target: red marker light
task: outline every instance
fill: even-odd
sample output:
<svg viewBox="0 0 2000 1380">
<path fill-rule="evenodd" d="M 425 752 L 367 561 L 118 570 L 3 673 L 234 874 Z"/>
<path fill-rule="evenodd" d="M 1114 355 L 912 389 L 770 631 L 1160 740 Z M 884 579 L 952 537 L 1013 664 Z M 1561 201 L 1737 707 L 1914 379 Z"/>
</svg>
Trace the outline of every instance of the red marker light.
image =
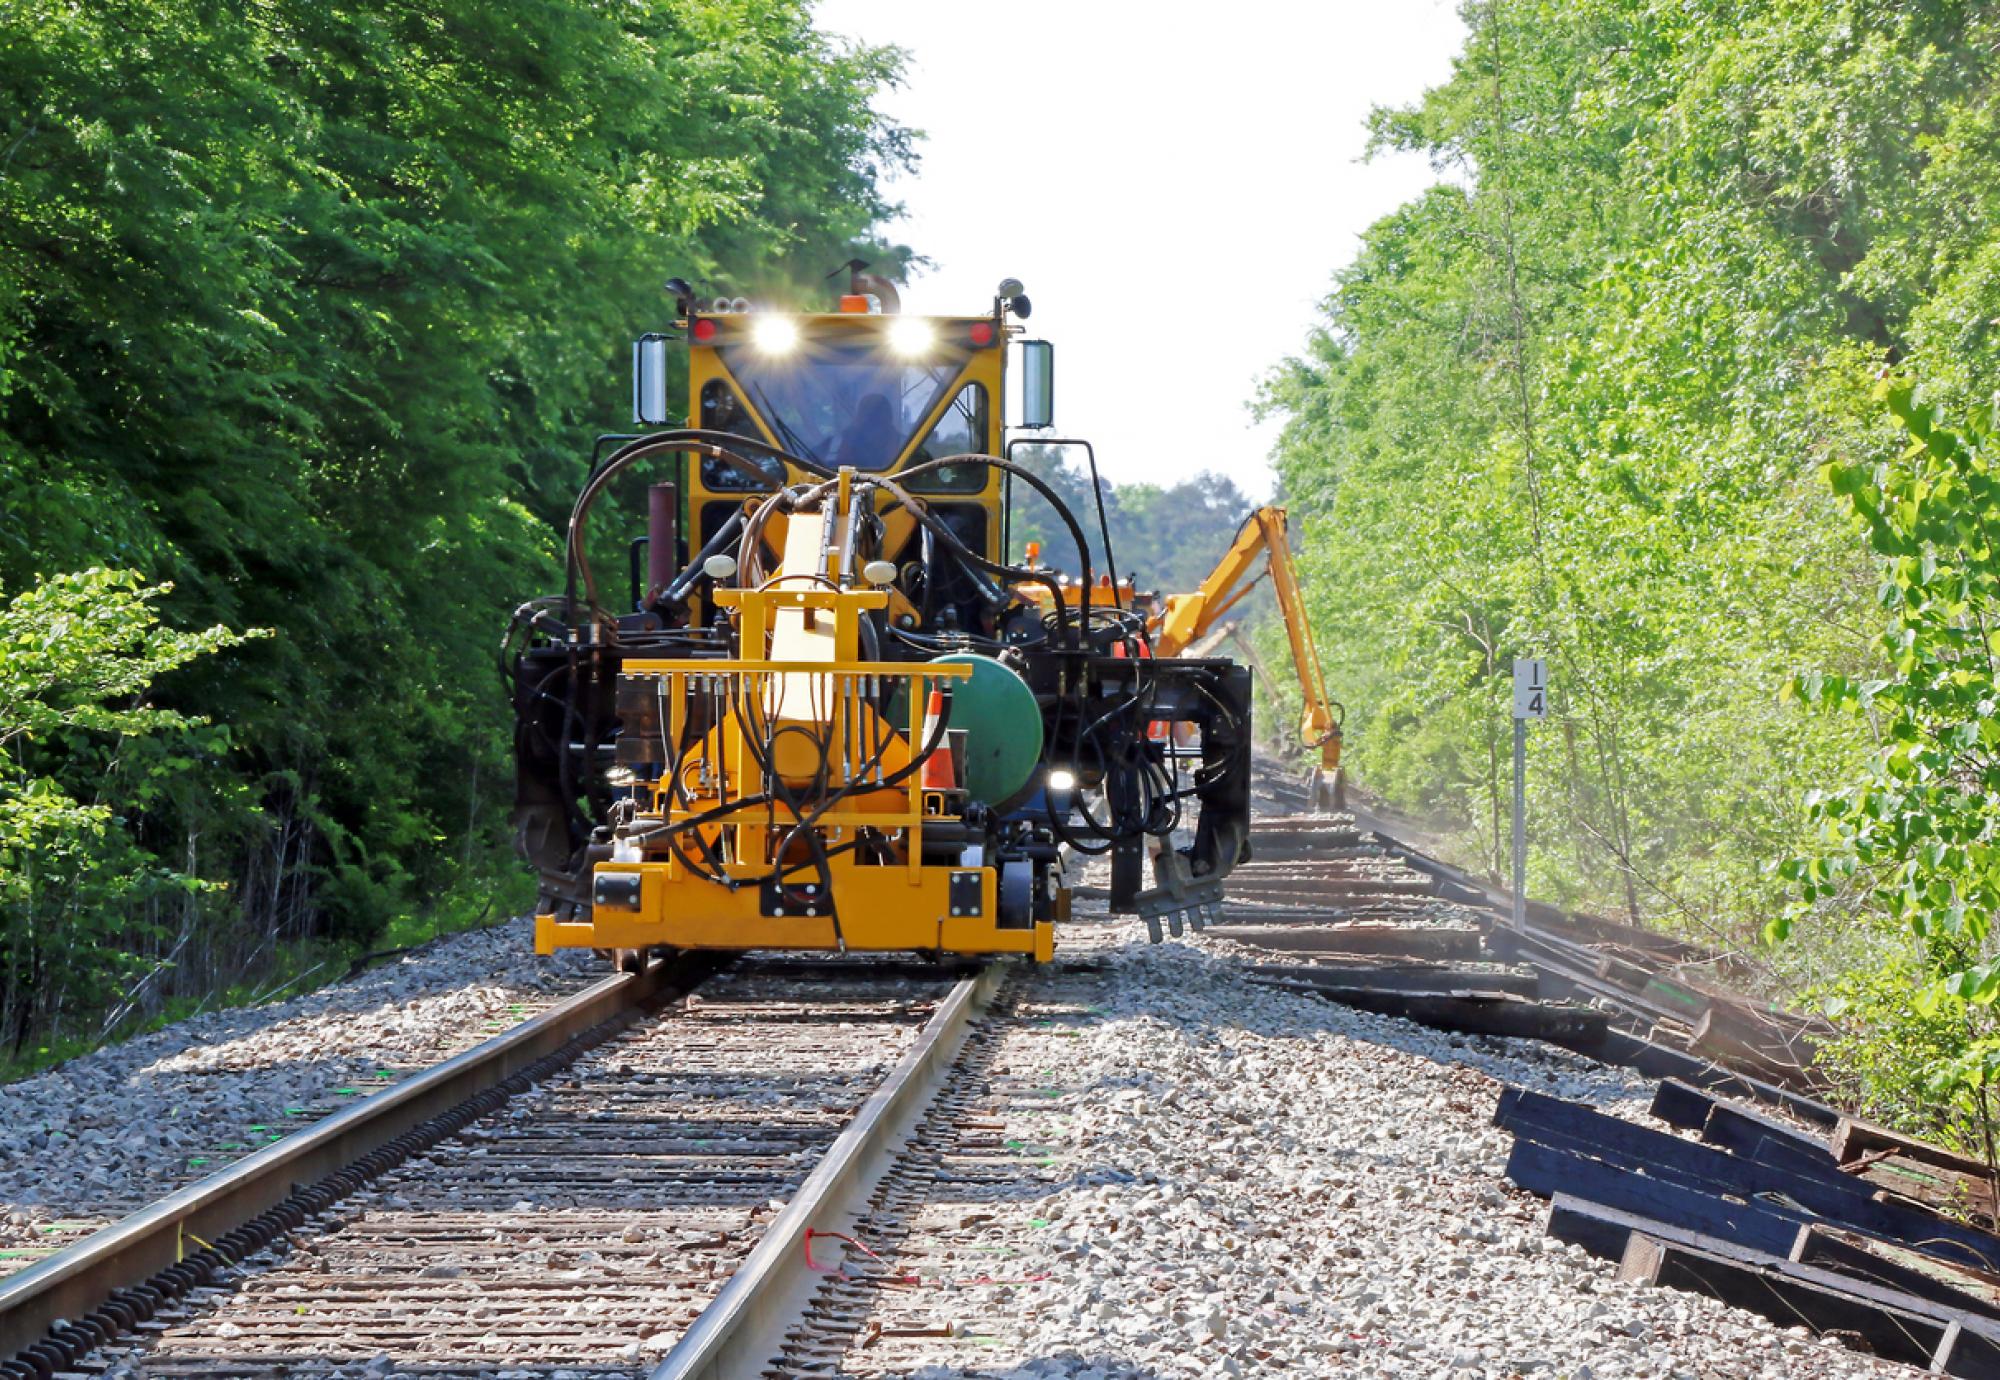
<svg viewBox="0 0 2000 1380">
<path fill-rule="evenodd" d="M 978 321 L 971 324 L 968 331 L 968 338 L 973 347 L 985 347 L 993 344 L 995 329 L 992 323 L 987 321 Z"/>
<path fill-rule="evenodd" d="M 699 318 L 693 322 L 690 328 L 691 337 L 697 342 L 705 343 L 713 340 L 717 334 L 719 328 L 714 320 L 706 318 Z"/>
</svg>

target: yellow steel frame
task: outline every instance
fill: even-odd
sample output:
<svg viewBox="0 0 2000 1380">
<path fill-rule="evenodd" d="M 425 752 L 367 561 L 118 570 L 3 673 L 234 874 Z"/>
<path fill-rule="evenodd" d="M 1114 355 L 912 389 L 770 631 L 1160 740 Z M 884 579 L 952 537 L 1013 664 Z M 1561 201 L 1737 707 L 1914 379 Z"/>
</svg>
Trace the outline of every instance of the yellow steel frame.
<svg viewBox="0 0 2000 1380">
<path fill-rule="evenodd" d="M 693 677 L 721 680 L 734 703 L 761 702 L 775 718 L 778 710 L 772 703 L 779 678 L 796 677 L 820 682 L 814 698 L 829 709 L 827 758 L 837 763 L 861 763 L 859 735 L 849 724 L 860 725 L 862 679 L 907 679 L 910 716 L 905 745 L 923 739 L 926 682 L 970 678 L 970 666 L 946 663 L 894 663 L 756 662 L 687 660 L 636 660 L 626 663 L 624 674 L 637 678 L 660 677 L 670 710 L 666 728 L 669 743 L 679 743 L 686 730 L 686 697 Z M 909 833 L 909 871 L 913 881 L 920 870 L 921 836 L 925 813 L 921 776 L 913 772 L 898 793 L 886 790 L 859 794 L 852 809 L 833 809 L 816 816 L 816 826 L 832 831 L 864 826 Z M 741 787 L 761 775 L 741 732 L 719 734 L 721 788 L 677 806 L 669 783 L 656 791 L 655 809 L 646 815 L 671 825 L 725 808 L 729 794 L 750 794 Z M 773 815 L 768 805 L 760 804 L 713 815 L 711 825 L 738 830 L 735 858 L 754 860 L 729 864 L 743 876 L 758 876 L 770 869 L 765 857 Z M 905 747 L 894 759 L 883 753 L 884 775 L 906 764 L 910 753 Z M 679 865 L 669 859 L 670 876 Z"/>
<path fill-rule="evenodd" d="M 982 867 L 980 915 L 951 915 L 950 880 L 954 868 L 925 867 L 912 884 L 900 868 L 854 865 L 844 853 L 830 860 L 840 923 L 837 937 L 832 916 L 764 916 L 757 887 L 732 891 L 683 873 L 670 879 L 665 863 L 602 863 L 598 873 L 632 872 L 641 875 L 641 907 L 635 912 L 596 907 L 589 922 L 561 922 L 546 914 L 536 917 L 536 951 L 545 955 L 565 946 L 604 949 L 778 949 L 979 953 L 1020 953 L 1045 962 L 1053 956 L 1053 924 L 1038 920 L 1029 927 L 1008 929 L 997 926 L 995 872 Z"/>
<path fill-rule="evenodd" d="M 693 873 L 672 852 L 656 860 L 602 862 L 596 874 L 636 873 L 642 878 L 638 911 L 595 906 L 588 921 L 566 922 L 538 915 L 534 942 L 542 954 L 562 947 L 720 949 L 770 948 L 1025 954 L 1044 962 L 1053 956 L 1053 925 L 1041 920 L 1024 929 L 998 925 L 996 869 L 923 863 L 922 832 L 931 812 L 920 777 L 914 773 L 900 788 L 859 794 L 854 808 L 828 810 L 813 822 L 834 843 L 850 829 L 867 826 L 901 838 L 906 860 L 902 865 L 862 864 L 849 852 L 827 859 L 838 929 L 831 915 L 764 916 L 758 886 L 732 889 Z M 677 659 L 629 661 L 624 674 L 660 678 L 669 706 L 667 740 L 679 743 L 686 727 L 686 695 L 697 677 L 716 678 L 736 693 L 770 702 L 780 677 L 813 677 L 827 686 L 823 704 L 857 707 L 862 678 L 899 678 L 909 682 L 910 719 L 904 744 L 922 740 L 926 683 L 970 677 L 972 669 L 961 664 L 848 662 L 759 662 Z M 753 881 L 771 872 L 773 811 L 763 803 L 717 814 L 701 828 L 735 831 L 723 873 L 738 881 Z M 727 805 L 714 795 L 678 802 L 664 789 L 643 818 L 674 824 Z M 739 734 L 727 737 L 720 766 L 736 784 L 755 780 L 758 772 Z M 953 914 L 951 877 L 977 871 L 981 896 L 976 914 Z M 838 708 L 832 717 L 830 757 L 847 761 L 847 716 Z M 885 768 L 907 764 L 907 746 Z"/>
<path fill-rule="evenodd" d="M 859 612 L 884 605 L 886 592 L 792 583 L 822 577 L 824 521 L 817 535 L 802 524 L 787 536 L 784 572 L 760 589 L 717 591 L 717 603 L 737 609 L 737 646 L 764 655 L 735 659 L 633 659 L 622 666 L 623 676 L 658 680 L 668 772 L 641 821 L 685 828 L 698 815 L 703 838 L 720 845 L 720 873 L 742 887 L 725 885 L 688 867 L 676 851 L 598 863 L 595 876 L 635 874 L 641 879 L 636 910 L 596 904 L 586 922 L 538 915 L 534 939 L 541 954 L 565 947 L 604 949 L 832 949 L 1027 954 L 1043 962 L 1053 956 L 1053 923 L 1003 928 L 998 921 L 996 868 L 923 862 L 923 828 L 941 802 L 914 773 L 900 787 L 853 791 L 842 805 L 811 817 L 810 827 L 831 843 L 864 826 L 895 840 L 904 853 L 901 865 L 859 861 L 854 851 L 832 853 L 825 861 L 832 894 L 827 914 L 765 915 L 760 881 L 787 862 L 772 835 L 801 822 L 780 817 L 768 800 L 731 809 L 730 800 L 760 795 L 767 770 L 799 785 L 835 764 L 849 783 L 867 766 L 885 777 L 907 765 L 924 736 L 927 686 L 972 676 L 966 664 L 869 662 L 857 659 Z M 744 731 L 746 717 L 810 728 L 815 746 L 789 764 L 778 751 L 779 734 L 762 734 L 771 755 L 759 762 Z M 907 682 L 908 722 L 902 735 L 876 718 L 862 689 L 892 678 Z M 729 710 L 686 754 L 690 695 L 712 694 Z M 979 904 L 953 903 L 953 880 L 968 873 L 978 876 Z M 704 781 L 686 790 L 683 766 L 698 766 Z M 850 489 L 844 472 L 838 498 L 843 508 Z"/>
</svg>

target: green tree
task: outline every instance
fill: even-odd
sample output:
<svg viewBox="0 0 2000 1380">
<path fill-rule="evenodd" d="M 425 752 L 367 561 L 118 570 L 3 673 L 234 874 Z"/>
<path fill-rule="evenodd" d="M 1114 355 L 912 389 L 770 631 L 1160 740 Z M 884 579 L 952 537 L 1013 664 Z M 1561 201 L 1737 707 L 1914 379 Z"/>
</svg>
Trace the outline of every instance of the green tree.
<svg viewBox="0 0 2000 1380">
<path fill-rule="evenodd" d="M 1746 947 L 1787 894 L 1767 865 L 1808 837 L 1805 792 L 1847 779 L 1870 748 L 1861 724 L 1834 727 L 1779 702 L 1777 691 L 1801 666 L 1862 680 L 1881 672 L 1867 627 L 1874 582 L 1866 549 L 1818 473 L 1830 455 L 1879 462 L 1896 443 L 1866 404 L 1863 382 L 1891 351 L 1922 363 L 1944 401 L 1964 405 L 2000 308 L 1993 292 L 1995 15 L 1964 4 L 1655 7 L 1629 0 L 1485 0 L 1465 6 L 1469 38 L 1450 79 L 1412 108 L 1376 114 L 1377 147 L 1425 153 L 1446 179 L 1370 229 L 1356 263 L 1338 275 L 1321 332 L 1270 377 L 1263 402 L 1286 419 L 1277 460 L 1303 538 L 1306 574 L 1357 774 L 1400 806 L 1432 815 L 1471 860 L 1502 868 L 1509 662 L 1523 654 L 1551 658 L 1555 713 L 1531 741 L 1532 885 L 1539 891 Z M 1773 958 L 1803 980 L 1824 976 L 1804 949 Z"/>
<path fill-rule="evenodd" d="M 247 640 L 221 627 L 186 633 L 162 626 L 155 605 L 169 588 L 143 585 L 135 574 L 98 568 L 47 580 L 0 603 L 0 1026 L 18 1049 L 57 1003 L 101 1003 L 146 961 L 135 939 L 164 937 L 166 916 L 211 885 L 145 849 L 135 831 L 136 816 L 187 785 L 185 778 L 227 750 L 228 732 L 199 719 L 147 702 L 157 678 Z"/>
<path fill-rule="evenodd" d="M 1867 679 L 1812 673 L 1793 681 L 1790 692 L 1871 727 L 1874 744 L 1863 773 L 1843 788 L 1810 797 L 1821 849 L 1781 866 L 1819 919 L 1855 912 L 1888 916 L 1903 931 L 1891 972 L 1896 981 L 1862 1008 L 1875 1022 L 1854 1053 L 1879 1061 L 1878 1085 L 1892 1072 L 1923 1091 L 1890 1099 L 1901 1120 L 1918 1115 L 1994 1158 L 1994 1131 L 1988 1091 L 2000 1069 L 2000 958 L 1994 947 L 1994 916 L 2000 909 L 2000 603 L 2000 455 L 1990 414 L 1982 411 L 1953 429 L 1903 381 L 1882 390 L 1888 407 L 1912 437 L 1907 449 L 1887 461 L 1853 456 L 1828 463 L 1827 478 L 1861 521 L 1881 566 L 1880 602 L 1888 617 L 1879 642 L 1887 673 Z M 1914 1023 L 1936 1032 L 1922 1043 L 1904 1040 Z M 1772 922 L 1776 936 L 1790 931 L 1796 912 Z"/>
<path fill-rule="evenodd" d="M 223 980 L 298 940 L 367 944 L 398 916 L 471 917 L 521 895 L 506 836 L 506 711 L 492 693 L 491 651 L 507 610 L 554 581 L 553 545 L 595 435 L 627 421 L 624 352 L 671 311 L 661 283 L 677 271 L 720 291 L 818 292 L 824 272 L 857 250 L 892 272 L 909 251 L 876 241 L 882 172 L 911 160 L 910 136 L 871 109 L 901 63 L 893 50 L 845 47 L 814 30 L 804 0 L 563 0 L 219 6 L 188 0 L 25 1 L 0 27 L 0 279 L 0 584 L 26 589 L 47 573 L 107 564 L 173 587 L 160 606 L 178 626 L 268 627 L 273 634 L 177 671 L 158 702 L 230 727 L 221 771 L 243 808 L 212 812 L 170 792 L 149 803 L 130 837 L 163 866 L 213 882 L 180 970 L 193 983 Z"/>
</svg>

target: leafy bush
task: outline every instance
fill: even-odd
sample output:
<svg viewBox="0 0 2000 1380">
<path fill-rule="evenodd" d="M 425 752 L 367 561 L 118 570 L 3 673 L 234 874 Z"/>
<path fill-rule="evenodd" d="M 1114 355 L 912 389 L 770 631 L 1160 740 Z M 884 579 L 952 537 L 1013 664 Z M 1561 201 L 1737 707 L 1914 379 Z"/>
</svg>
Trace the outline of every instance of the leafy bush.
<svg viewBox="0 0 2000 1380">
<path fill-rule="evenodd" d="M 228 750 L 228 730 L 147 701 L 157 678 L 257 635 L 215 627 L 193 633 L 162 626 L 156 606 L 171 586 L 145 586 L 134 573 L 95 568 L 42 581 L 0 603 L 0 1025 L 17 1047 L 65 1001 L 90 1009 L 108 1005 L 149 968 L 171 963 L 179 949 L 149 964 L 146 949 L 170 935 L 169 916 L 180 914 L 184 946 L 203 898 L 227 889 L 197 872 L 191 855 L 183 868 L 142 846 L 148 812 L 186 783 L 200 758 L 216 761 Z"/>
<path fill-rule="evenodd" d="M 1990 415 L 1975 414 L 1954 430 L 1903 381 L 1891 381 L 1881 396 L 1911 438 L 1894 457 L 1837 459 L 1825 468 L 1830 484 L 1860 518 L 1881 566 L 1880 603 L 1888 616 L 1879 642 L 1888 673 L 1869 679 L 1813 674 L 1796 679 L 1787 693 L 1870 724 L 1876 744 L 1860 777 L 1844 788 L 1810 797 L 1820 848 L 1783 864 L 1780 873 L 1801 888 L 1807 914 L 1861 913 L 1887 916 L 1908 937 L 1902 956 L 1880 976 L 1847 979 L 1840 995 L 1862 997 L 1867 1011 L 1892 1017 L 1867 1024 L 1847 1052 L 1878 1097 L 1917 1116 L 1919 1086 L 1939 1130 L 1991 1156 L 1994 1109 L 1988 1091 L 2000 1075 L 2000 956 L 1995 956 L 1994 917 L 2000 906 L 2000 564 L 2000 452 Z M 1802 912 L 1792 911 L 1769 926 L 1773 937 L 1785 937 Z"/>
</svg>

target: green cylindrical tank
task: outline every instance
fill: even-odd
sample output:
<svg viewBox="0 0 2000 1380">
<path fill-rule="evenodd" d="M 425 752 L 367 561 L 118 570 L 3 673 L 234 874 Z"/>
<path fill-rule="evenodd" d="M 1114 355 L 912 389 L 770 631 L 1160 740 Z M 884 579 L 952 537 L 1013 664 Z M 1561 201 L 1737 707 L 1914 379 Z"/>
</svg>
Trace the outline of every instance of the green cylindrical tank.
<svg viewBox="0 0 2000 1380">
<path fill-rule="evenodd" d="M 972 678 L 953 682 L 950 728 L 966 730 L 964 786 L 971 798 L 999 807 L 1007 806 L 1031 784 L 1043 751 L 1043 716 L 1031 690 L 1017 673 L 996 658 L 972 653 L 949 653 L 933 658 L 934 662 L 971 666 Z"/>
</svg>

